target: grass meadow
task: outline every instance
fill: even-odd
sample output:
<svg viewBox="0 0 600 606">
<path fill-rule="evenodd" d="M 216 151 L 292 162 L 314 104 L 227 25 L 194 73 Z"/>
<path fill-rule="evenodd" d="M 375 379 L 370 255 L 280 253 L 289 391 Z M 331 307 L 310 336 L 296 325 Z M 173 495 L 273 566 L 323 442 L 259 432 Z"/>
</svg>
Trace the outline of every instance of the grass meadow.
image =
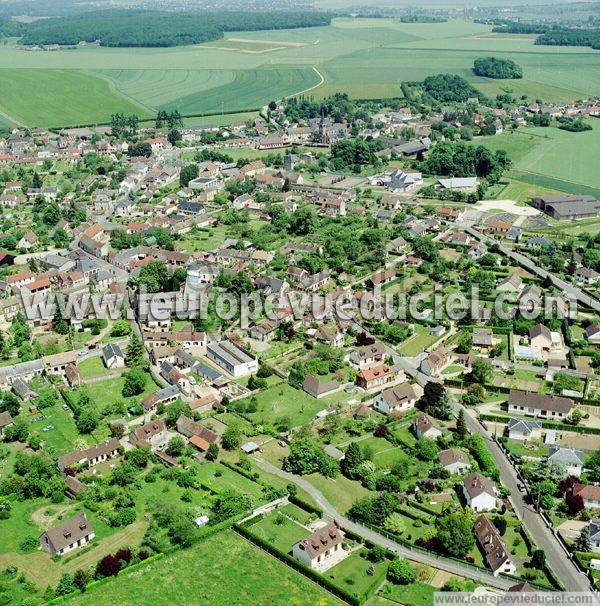
<svg viewBox="0 0 600 606">
<path fill-rule="evenodd" d="M 66 601 L 65 606 L 108 606 L 117 603 L 140 604 L 152 604 L 156 606 L 169 606 L 173 604 L 227 604 L 231 605 L 268 604 L 275 606 L 306 604 L 308 595 L 310 603 L 326 606 L 342 604 L 342 602 L 314 583 L 232 531 L 227 530 L 211 537 L 190 549 L 180 551 L 151 563 L 130 574 L 126 573 L 100 587 Z"/>
<path fill-rule="evenodd" d="M 490 96 L 504 91 L 546 100 L 572 100 L 600 94 L 600 73 L 596 66 L 600 52 L 579 47 L 547 47 L 533 45 L 534 37 L 511 37 L 491 34 L 491 26 L 456 20 L 438 24 L 406 24 L 394 19 L 363 19 L 335 18 L 330 26 L 304 29 L 229 33 L 225 39 L 201 45 L 169 48 L 105 48 L 89 45 L 76 49 L 31 52 L 8 42 L 0 48 L 0 74 L 5 85 L 0 105 L 0 128 L 12 120 L 31 126 L 58 126 L 107 121 L 115 111 L 147 117 L 160 108 L 177 109 L 184 114 L 245 111 L 259 107 L 268 101 L 310 90 L 311 95 L 322 97 L 340 90 L 357 97 L 401 96 L 400 81 L 418 80 L 429 74 L 448 72 L 461 74 Z M 474 58 L 491 53 L 513 59 L 524 67 L 524 79 L 516 81 L 497 81 L 475 76 L 471 70 Z"/>
</svg>

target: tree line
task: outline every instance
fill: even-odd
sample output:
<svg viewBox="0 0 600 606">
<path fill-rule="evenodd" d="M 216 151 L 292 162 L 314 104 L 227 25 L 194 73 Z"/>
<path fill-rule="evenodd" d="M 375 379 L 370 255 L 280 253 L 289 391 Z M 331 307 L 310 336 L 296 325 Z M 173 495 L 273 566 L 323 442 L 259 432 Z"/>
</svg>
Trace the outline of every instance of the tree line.
<svg viewBox="0 0 600 606">
<path fill-rule="evenodd" d="M 498 20 L 492 30 L 494 32 L 503 33 L 526 34 L 539 34 L 534 43 L 537 45 L 580 46 L 589 46 L 595 49 L 600 49 L 600 28 L 569 28 L 561 26 L 536 23 L 521 23 L 509 21 Z"/>
<path fill-rule="evenodd" d="M 159 11 L 127 10 L 114 9 L 39 21 L 29 25 L 21 40 L 25 45 L 76 45 L 81 42 L 98 43 L 102 46 L 117 47 L 166 47 L 195 44 L 221 39 L 227 31 L 250 31 L 312 27 L 330 25 L 331 15 L 326 13 L 298 11 L 282 12 L 244 12 L 172 13 Z"/>
</svg>

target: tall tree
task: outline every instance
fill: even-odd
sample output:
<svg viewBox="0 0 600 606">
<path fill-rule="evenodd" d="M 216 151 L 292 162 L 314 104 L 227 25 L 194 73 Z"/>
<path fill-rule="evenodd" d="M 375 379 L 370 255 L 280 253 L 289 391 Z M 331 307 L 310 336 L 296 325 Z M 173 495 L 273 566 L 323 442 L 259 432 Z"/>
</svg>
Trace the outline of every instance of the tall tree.
<svg viewBox="0 0 600 606">
<path fill-rule="evenodd" d="M 475 545 L 475 538 L 473 530 L 473 517 L 470 511 L 464 512 L 451 512 L 436 518 L 435 524 L 439 541 L 449 555 L 456 557 L 464 557 Z"/>
<path fill-rule="evenodd" d="M 574 544 L 574 550 L 587 553 L 592 551 L 591 544 L 589 538 L 589 533 L 587 528 L 584 528 L 580 533 L 576 540 Z"/>
<path fill-rule="evenodd" d="M 344 457 L 340 462 L 340 468 L 343 475 L 347 477 L 352 478 L 354 470 L 364 461 L 364 457 L 358 442 L 351 442 L 346 451 Z"/>
<path fill-rule="evenodd" d="M 453 404 L 449 393 L 441 384 L 430 382 L 425 385 L 423 396 L 420 401 L 421 408 L 427 413 L 436 418 L 446 420 L 451 418 L 453 411 Z"/>
<path fill-rule="evenodd" d="M 466 424 L 464 412 L 464 408 L 461 408 L 458 415 L 456 425 L 456 435 L 457 439 L 462 440 L 468 436 L 468 430 Z"/>
<path fill-rule="evenodd" d="M 145 348 L 140 338 L 137 333 L 133 333 L 125 352 L 125 363 L 131 367 L 144 363 L 145 359 Z"/>
</svg>

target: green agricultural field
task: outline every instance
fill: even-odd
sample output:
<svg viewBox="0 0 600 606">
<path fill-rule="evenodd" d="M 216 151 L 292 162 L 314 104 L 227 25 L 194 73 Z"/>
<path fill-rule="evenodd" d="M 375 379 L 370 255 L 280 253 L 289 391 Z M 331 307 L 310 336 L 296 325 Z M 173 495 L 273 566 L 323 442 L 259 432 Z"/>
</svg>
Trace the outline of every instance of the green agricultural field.
<svg viewBox="0 0 600 606">
<path fill-rule="evenodd" d="M 148 113 L 137 103 L 131 102 L 114 92 L 106 81 L 73 70 L 51 69 L 0 69 L 0 78 L 4 84 L 0 104 L 0 111 L 6 114 L 15 121 L 30 126 L 56 126 L 95 123 L 108 121 L 113 113 L 119 112 L 138 115 L 143 118 Z"/>
<path fill-rule="evenodd" d="M 0 105 L 0 128 L 6 119 L 33 125 L 55 126 L 107 121 L 113 112 L 136 113 L 141 117 L 150 116 L 157 108 L 176 109 L 186 115 L 256 109 L 271 100 L 307 91 L 318 98 L 340 90 L 357 97 L 401 96 L 400 81 L 419 80 L 428 75 L 447 71 L 462 75 L 489 96 L 504 92 L 546 100 L 573 100 L 600 93 L 599 51 L 578 47 L 550 47 L 534 45 L 534 37 L 511 37 L 492 34 L 490 26 L 457 20 L 435 24 L 407 24 L 395 19 L 365 19 L 335 18 L 328 27 L 252 32 L 231 32 L 222 40 L 194 46 L 167 48 L 110 48 L 88 45 L 77 49 L 31 52 L 9 43 L 0 47 L 0 62 L 5 94 Z M 475 76 L 472 71 L 473 59 L 490 53 L 515 60 L 524 68 L 524 78 L 516 81 L 498 81 Z"/>
<path fill-rule="evenodd" d="M 160 107 L 167 110 L 177 109 L 183 114 L 187 115 L 218 110 L 227 111 L 238 111 L 259 108 L 270 100 L 289 96 L 316 86 L 320 80 L 319 75 L 311 67 L 298 67 L 276 66 L 272 67 L 250 70 L 235 70 L 233 78 L 229 83 L 195 92 L 164 103 Z"/>
<path fill-rule="evenodd" d="M 600 154 L 600 123 L 591 120 L 593 130 L 580 133 L 573 133 L 552 127 L 528 127 L 494 136 L 476 138 L 472 144 L 482 144 L 494 151 L 501 149 L 506 150 L 513 161 L 513 167 L 508 176 L 511 183 L 507 189 L 500 192 L 499 197 L 514 199 L 527 199 L 528 195 L 544 193 L 561 192 L 592 195 L 596 197 L 600 196 L 600 174 L 596 169 L 596 159 Z"/>
<path fill-rule="evenodd" d="M 169 606 L 173 604 L 269 604 L 276 606 L 307 603 L 306 597 L 310 596 L 311 604 L 335 605 L 343 603 L 314 583 L 233 532 L 228 530 L 211 537 L 191 549 L 180 551 L 151 563 L 129 574 L 125 572 L 119 578 L 65 602 L 69 606 L 106 606 L 118 603 L 152 604 L 156 606 Z"/>
</svg>

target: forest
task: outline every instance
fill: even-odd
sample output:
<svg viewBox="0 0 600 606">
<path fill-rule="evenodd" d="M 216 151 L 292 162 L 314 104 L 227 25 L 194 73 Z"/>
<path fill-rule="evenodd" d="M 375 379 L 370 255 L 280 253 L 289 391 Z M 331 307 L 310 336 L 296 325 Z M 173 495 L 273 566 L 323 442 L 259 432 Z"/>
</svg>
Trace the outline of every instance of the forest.
<svg viewBox="0 0 600 606">
<path fill-rule="evenodd" d="M 116 47 L 167 47 L 202 43 L 220 39 L 226 31 L 251 31 L 325 26 L 330 24 L 331 15 L 317 12 L 274 12 L 270 13 L 252 12 L 172 13 L 160 11 L 121 10 L 117 9 L 93 12 L 61 18 L 41 20 L 30 25 L 21 40 L 24 45 L 76 45 L 80 42 L 99 42 L 101 46 Z"/>
<path fill-rule="evenodd" d="M 469 98 L 474 97 L 482 98 L 482 94 L 463 78 L 457 75 L 447 74 L 439 74 L 434 76 L 428 76 L 423 82 L 422 86 L 424 92 L 437 101 L 444 102 L 466 102 Z"/>
<path fill-rule="evenodd" d="M 495 24 L 492 32 L 503 33 L 526 34 L 539 34 L 535 41 L 535 45 L 568 46 L 589 46 L 595 49 L 600 49 L 600 28 L 568 28 L 560 26 L 540 24 L 538 23 L 523 23 L 498 20 Z"/>
<path fill-rule="evenodd" d="M 523 77 L 523 72 L 522 67 L 517 64 L 513 61 L 509 59 L 500 59 L 493 57 L 475 58 L 473 71 L 477 75 L 497 79 L 519 79 Z"/>
</svg>

